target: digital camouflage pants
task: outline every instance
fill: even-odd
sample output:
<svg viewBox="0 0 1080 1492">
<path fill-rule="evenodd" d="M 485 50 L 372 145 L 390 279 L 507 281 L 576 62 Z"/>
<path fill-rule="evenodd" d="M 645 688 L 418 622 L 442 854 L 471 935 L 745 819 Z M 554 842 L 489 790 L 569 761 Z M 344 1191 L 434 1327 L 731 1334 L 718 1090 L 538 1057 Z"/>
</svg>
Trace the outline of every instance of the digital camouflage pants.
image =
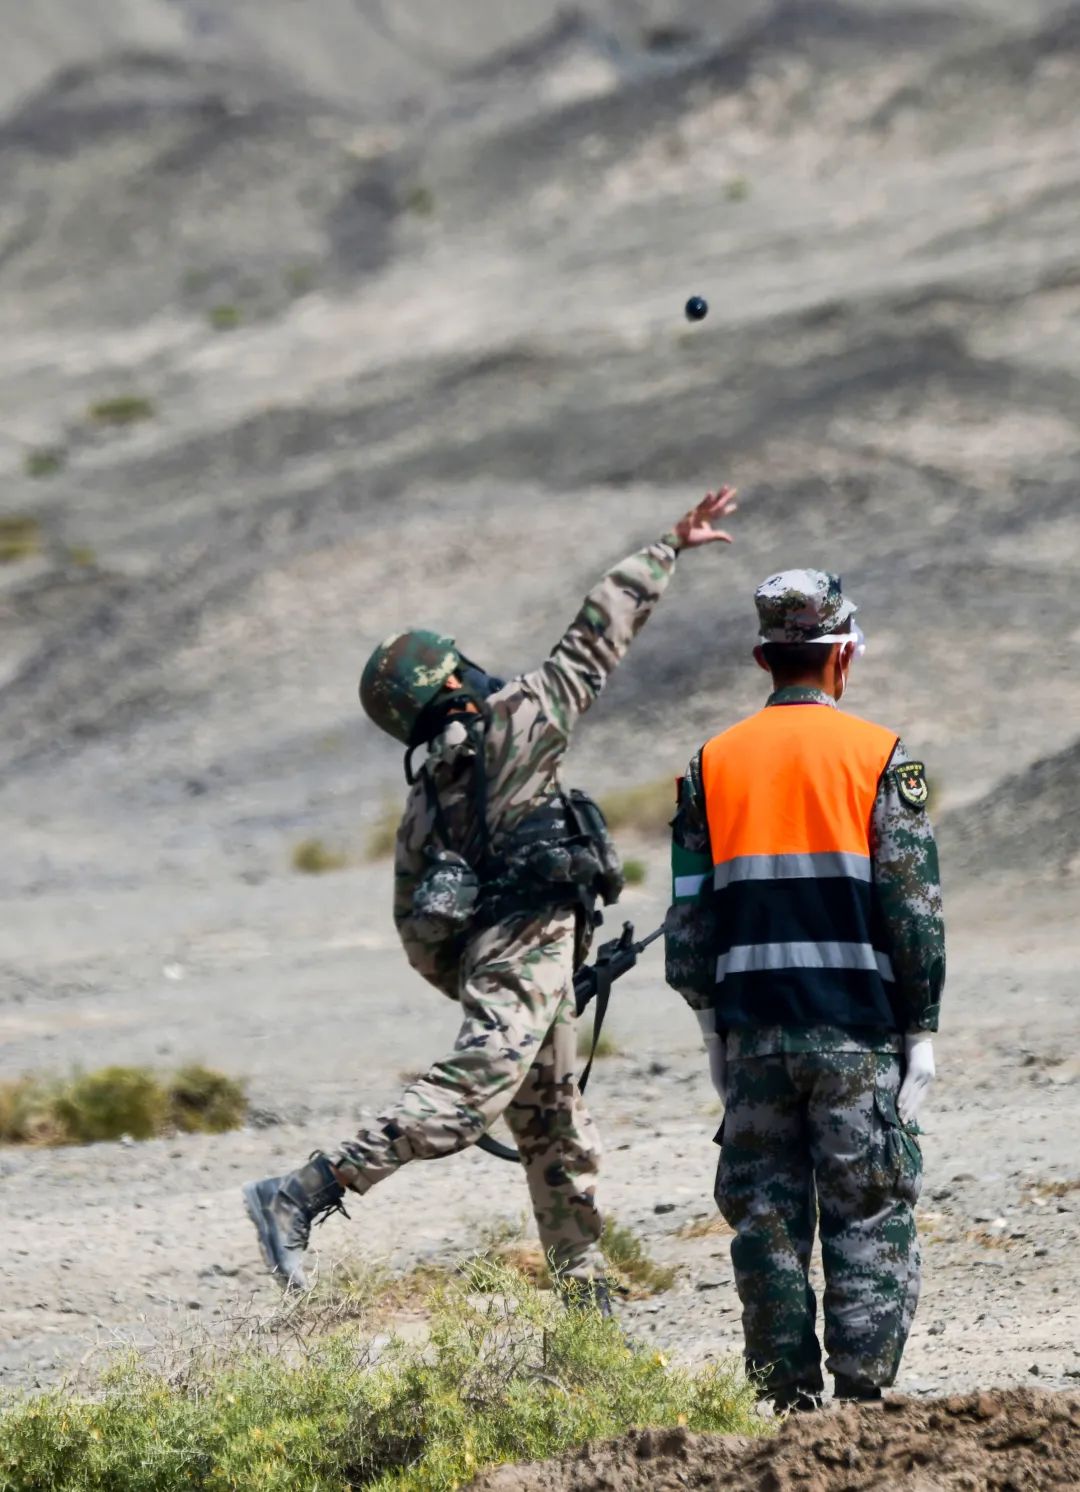
<svg viewBox="0 0 1080 1492">
<path fill-rule="evenodd" d="M 795 1385 L 821 1390 L 821 1355 L 815 1331 L 816 1300 L 808 1276 L 817 1209 L 825 1280 L 824 1334 L 828 1371 L 871 1385 L 886 1387 L 894 1382 L 919 1294 L 919 1251 L 913 1210 L 921 1185 L 921 1154 L 913 1131 L 901 1125 L 895 1104 L 900 1080 L 900 1058 L 887 1054 L 813 1052 L 737 1058 L 728 1064 L 728 1092 L 716 1185 L 716 1205 L 735 1231 L 731 1259 L 742 1305 L 747 1368 L 771 1391 Z"/>
<path fill-rule="evenodd" d="M 503 1114 L 520 1150 L 542 1245 L 559 1271 L 572 1278 L 587 1279 L 604 1272 L 598 1244 L 602 1224 L 594 1196 L 601 1147 L 577 1085 L 577 1034 L 573 988 L 575 920 L 572 912 L 559 912 L 540 918 L 508 921 L 485 932 L 472 941 L 463 964 L 460 999 L 464 1019 L 451 1055 L 437 1062 L 367 1129 L 343 1144 L 333 1163 L 351 1189 L 361 1194 L 411 1160 L 444 1157 L 470 1146 Z"/>
</svg>

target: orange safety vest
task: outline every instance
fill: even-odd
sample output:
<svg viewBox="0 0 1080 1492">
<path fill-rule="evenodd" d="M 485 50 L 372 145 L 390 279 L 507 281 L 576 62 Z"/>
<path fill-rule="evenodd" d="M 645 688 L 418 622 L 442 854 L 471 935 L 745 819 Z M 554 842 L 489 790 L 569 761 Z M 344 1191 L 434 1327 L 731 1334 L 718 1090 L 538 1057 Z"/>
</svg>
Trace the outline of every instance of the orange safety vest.
<svg viewBox="0 0 1080 1492">
<path fill-rule="evenodd" d="M 892 1002 L 894 979 L 874 886 L 871 847 L 871 816 L 880 781 L 899 742 L 895 733 L 817 702 L 772 705 L 710 740 L 703 749 L 701 765 L 708 820 L 719 933 L 715 998 L 718 1028 L 769 1025 L 899 1029 Z"/>
</svg>

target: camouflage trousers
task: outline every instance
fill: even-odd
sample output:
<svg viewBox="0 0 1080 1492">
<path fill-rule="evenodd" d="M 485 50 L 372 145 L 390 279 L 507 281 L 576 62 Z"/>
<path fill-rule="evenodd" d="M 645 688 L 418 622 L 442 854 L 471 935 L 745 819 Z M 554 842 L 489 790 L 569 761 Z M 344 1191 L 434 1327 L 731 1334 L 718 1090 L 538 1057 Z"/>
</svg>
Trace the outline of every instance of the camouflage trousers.
<svg viewBox="0 0 1080 1492">
<path fill-rule="evenodd" d="M 821 1355 L 815 1331 L 816 1300 L 808 1278 L 817 1209 L 825 1279 L 824 1332 L 827 1370 L 873 1386 L 889 1386 L 895 1379 L 918 1301 L 920 1257 L 913 1210 L 921 1185 L 921 1154 L 912 1130 L 901 1125 L 896 1106 L 901 1064 L 896 1055 L 866 1052 L 806 1052 L 731 1060 L 716 1187 L 716 1204 L 735 1232 L 731 1258 L 742 1307 L 747 1369 L 770 1391 L 796 1385 L 821 1390 Z"/>
<path fill-rule="evenodd" d="M 594 1195 L 601 1146 L 577 1085 L 577 1028 L 572 986 L 575 942 L 575 914 L 561 911 L 539 918 L 508 920 L 473 939 L 463 962 L 460 998 L 464 1019 L 452 1053 L 436 1063 L 367 1129 L 343 1144 L 333 1163 L 349 1188 L 361 1194 L 411 1160 L 444 1157 L 468 1147 L 504 1114 L 522 1158 L 542 1245 L 561 1273 L 584 1280 L 604 1272 L 598 1242 L 602 1226 Z"/>
</svg>

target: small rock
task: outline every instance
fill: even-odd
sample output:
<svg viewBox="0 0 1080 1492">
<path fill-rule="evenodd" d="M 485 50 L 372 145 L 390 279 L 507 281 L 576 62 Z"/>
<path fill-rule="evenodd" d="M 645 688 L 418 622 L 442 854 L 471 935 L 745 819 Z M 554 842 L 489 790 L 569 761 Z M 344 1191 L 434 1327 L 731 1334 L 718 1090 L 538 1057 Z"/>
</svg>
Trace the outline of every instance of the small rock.
<svg viewBox="0 0 1080 1492">
<path fill-rule="evenodd" d="M 676 1210 L 676 1204 L 671 1202 L 662 1202 L 655 1204 L 653 1209 L 654 1213 L 658 1215 L 670 1214 Z"/>
<path fill-rule="evenodd" d="M 191 1310 L 202 1310 L 202 1303 L 197 1299 L 192 1298 L 186 1302 L 187 1308 Z"/>
<path fill-rule="evenodd" d="M 1032 1376 L 1040 1376 L 1040 1369 L 1038 1364 L 1033 1363 L 1029 1366 L 1028 1371 Z"/>
<path fill-rule="evenodd" d="M 944 1334 L 945 1330 L 944 1324 L 940 1322 L 935 1322 L 929 1327 L 928 1334 L 932 1336 L 939 1336 Z"/>
</svg>

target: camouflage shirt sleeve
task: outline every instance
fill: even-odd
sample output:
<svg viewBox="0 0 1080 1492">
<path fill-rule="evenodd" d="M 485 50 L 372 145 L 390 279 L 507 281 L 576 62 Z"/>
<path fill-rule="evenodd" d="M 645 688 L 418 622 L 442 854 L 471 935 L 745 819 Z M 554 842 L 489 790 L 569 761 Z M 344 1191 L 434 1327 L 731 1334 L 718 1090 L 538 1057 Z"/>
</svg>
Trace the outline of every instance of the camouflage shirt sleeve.
<svg viewBox="0 0 1080 1492">
<path fill-rule="evenodd" d="M 524 676 L 522 683 L 536 694 L 551 727 L 566 741 L 576 720 L 594 702 L 667 587 L 675 567 L 676 551 L 668 541 L 661 540 L 619 562 L 588 594 L 572 623 L 539 670 Z"/>
<path fill-rule="evenodd" d="M 715 995 L 716 931 L 716 901 L 712 887 L 712 861 L 699 751 L 691 761 L 684 778 L 680 781 L 676 814 L 672 823 L 672 901 L 665 924 L 665 981 L 680 993 L 694 1011 L 710 1008 Z"/>
<path fill-rule="evenodd" d="M 938 1029 L 941 999 L 945 976 L 945 937 L 937 848 L 925 801 L 921 764 L 916 764 L 915 780 L 922 793 L 903 792 L 902 766 L 913 761 L 899 741 L 878 789 L 871 820 L 871 851 L 878 902 L 884 921 L 896 983 L 900 1017 L 905 1031 Z"/>
<path fill-rule="evenodd" d="M 570 626 L 541 666 L 514 679 L 488 701 L 487 764 L 490 827 L 496 839 L 557 789 L 557 773 L 577 719 L 593 703 L 665 591 L 675 569 L 676 549 L 662 539 L 621 561 L 590 591 Z"/>
</svg>

